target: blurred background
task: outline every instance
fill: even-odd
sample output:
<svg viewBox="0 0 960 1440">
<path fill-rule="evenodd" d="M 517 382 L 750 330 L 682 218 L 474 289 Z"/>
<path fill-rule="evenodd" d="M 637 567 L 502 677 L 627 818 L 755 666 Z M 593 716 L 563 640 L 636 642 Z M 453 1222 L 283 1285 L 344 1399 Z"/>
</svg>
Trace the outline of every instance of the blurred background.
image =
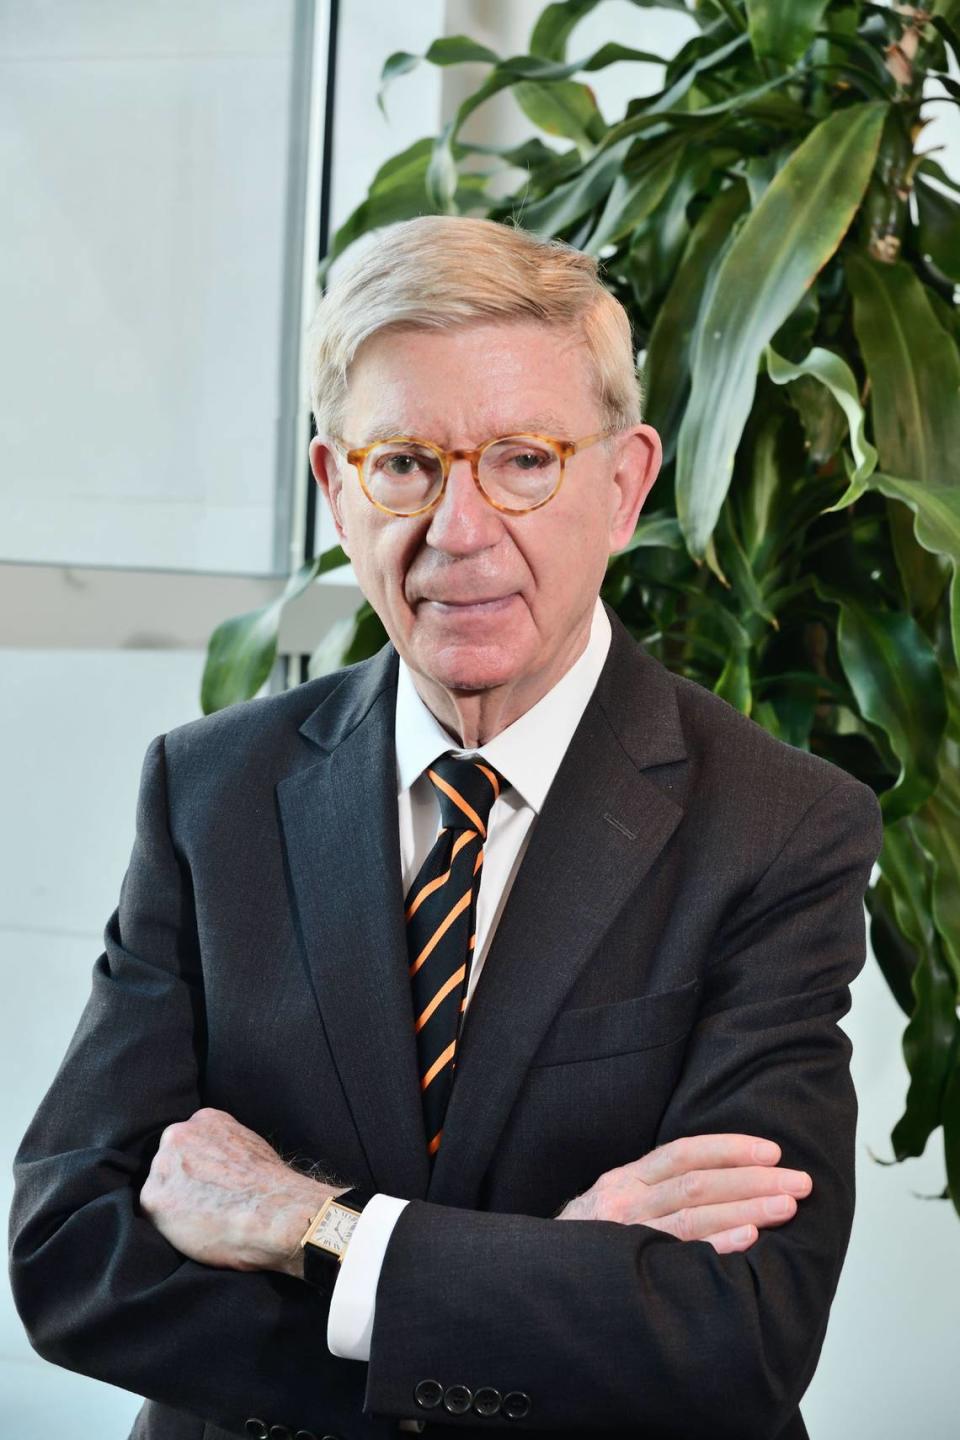
<svg viewBox="0 0 960 1440">
<path fill-rule="evenodd" d="M 442 126 L 476 78 L 468 68 L 420 68 L 394 82 L 382 114 L 375 99 L 385 57 L 400 50 L 421 54 L 436 36 L 466 34 L 506 55 L 522 50 L 541 6 L 525 0 L 423 0 L 407 7 L 369 0 L 2 0 L 0 19 L 0 621 L 3 744 L 0 748 L 0 936 L 3 944 L 1 1197 L 10 1206 L 9 1160 L 73 1033 L 130 852 L 140 762 L 152 736 L 197 716 L 206 642 L 218 622 L 278 595 L 289 572 L 335 539 L 308 482 L 309 417 L 300 378 L 302 333 L 317 296 L 316 262 L 385 159 Z M 860 1104 L 857 1219 L 820 1366 L 802 1407 L 813 1440 L 884 1440 L 904 1433 L 937 1440 L 958 1436 L 953 1365 L 960 1291 L 960 1229 L 950 1205 L 927 1200 L 945 1189 L 942 1152 L 884 1169 L 908 1074 L 896 1058 L 903 1018 L 870 957 L 847 1019 Z M 0 1298 L 0 1432 L 12 1436 L 126 1436 L 139 1402 L 131 1395 L 47 1365 L 31 1352 L 6 1290 Z M 321 637 L 359 602 L 347 570 L 326 576 L 285 612 L 270 690 L 297 682 Z M 689 15 L 609 0 L 580 22 L 570 53 L 588 54 L 610 38 L 669 57 L 697 30 Z M 660 89 L 663 66 L 615 64 L 590 80 L 604 114 L 620 115 L 627 98 Z M 530 131 L 509 93 L 493 99 L 471 120 L 470 138 L 505 145 Z M 960 181 L 960 135 L 954 106 L 940 106 L 926 134 L 946 172 Z"/>
</svg>

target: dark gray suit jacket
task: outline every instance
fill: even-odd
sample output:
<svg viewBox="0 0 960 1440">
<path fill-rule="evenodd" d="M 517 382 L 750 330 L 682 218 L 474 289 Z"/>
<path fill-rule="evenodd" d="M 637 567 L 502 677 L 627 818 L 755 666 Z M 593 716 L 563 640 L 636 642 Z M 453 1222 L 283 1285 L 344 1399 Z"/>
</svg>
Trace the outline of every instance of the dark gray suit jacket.
<svg viewBox="0 0 960 1440">
<path fill-rule="evenodd" d="M 456 1079 L 435 1171 L 429 1178 L 404 944 L 393 734 L 397 657 L 391 646 L 357 667 L 184 725 L 151 742 L 144 764 L 133 853 L 79 1029 L 18 1155 L 11 1256 L 15 1297 L 35 1347 L 49 1359 L 150 1397 L 133 1432 L 144 1440 L 219 1440 L 273 1426 L 274 1440 L 297 1434 L 395 1440 L 397 1417 L 421 1418 L 438 1437 L 466 1429 L 750 1440 L 806 1436 L 797 1406 L 816 1365 L 853 1218 L 855 1102 L 840 1019 L 864 957 L 863 893 L 882 835 L 873 793 L 829 764 L 778 742 L 700 687 L 673 676 L 639 649 L 613 614 L 610 654 L 540 816 L 465 1020 Z M 179 1255 L 138 1211 L 138 1194 L 163 1127 L 206 1104 L 226 1109 L 296 1162 L 318 1162 L 344 1180 L 410 1198 L 385 1252 L 369 1366 L 331 1356 L 326 1345 L 327 1300 L 302 1282 L 274 1273 L 245 1274 L 205 1267 Z M 677 1136 L 720 1131 L 756 1133 L 781 1143 L 784 1164 L 809 1170 L 815 1186 L 794 1220 L 734 1257 L 642 1226 L 548 1218 L 601 1174 Z M 413 1393 L 421 1380 L 529 1395 L 529 1414 L 521 1420 L 420 1408 Z"/>
</svg>

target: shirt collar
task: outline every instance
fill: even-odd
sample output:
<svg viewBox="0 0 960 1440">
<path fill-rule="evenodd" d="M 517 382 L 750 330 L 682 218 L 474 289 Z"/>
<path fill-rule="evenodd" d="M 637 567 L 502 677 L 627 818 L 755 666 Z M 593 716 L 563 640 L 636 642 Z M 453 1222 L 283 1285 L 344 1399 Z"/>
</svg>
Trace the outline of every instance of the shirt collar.
<svg viewBox="0 0 960 1440">
<path fill-rule="evenodd" d="M 474 751 L 460 749 L 419 696 L 408 665 L 400 657 L 395 720 L 398 795 L 410 788 L 434 759 L 442 753 L 480 755 L 502 775 L 534 811 L 538 814 L 592 693 L 607 657 L 612 633 L 609 619 L 598 595 L 587 645 L 576 661 L 538 702 L 497 736 Z"/>
</svg>

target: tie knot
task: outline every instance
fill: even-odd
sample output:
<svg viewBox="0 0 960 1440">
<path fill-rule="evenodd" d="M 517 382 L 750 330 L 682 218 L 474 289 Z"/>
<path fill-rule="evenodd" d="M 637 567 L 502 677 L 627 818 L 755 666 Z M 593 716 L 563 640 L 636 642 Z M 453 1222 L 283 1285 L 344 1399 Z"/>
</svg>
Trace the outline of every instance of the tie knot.
<svg viewBox="0 0 960 1440">
<path fill-rule="evenodd" d="M 440 806 L 442 827 L 453 830 L 475 829 L 484 840 L 491 808 L 497 797 L 508 786 L 501 775 L 491 766 L 481 759 L 459 758 L 446 754 L 437 759 L 428 769 L 427 773 L 436 791 Z"/>
</svg>

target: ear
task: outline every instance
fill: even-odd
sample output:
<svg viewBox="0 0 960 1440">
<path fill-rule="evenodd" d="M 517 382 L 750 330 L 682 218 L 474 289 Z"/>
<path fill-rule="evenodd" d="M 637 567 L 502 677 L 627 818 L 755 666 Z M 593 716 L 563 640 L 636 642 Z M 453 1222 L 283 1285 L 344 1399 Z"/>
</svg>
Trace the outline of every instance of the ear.
<svg viewBox="0 0 960 1440">
<path fill-rule="evenodd" d="M 611 507 L 609 540 L 611 554 L 624 548 L 634 533 L 639 514 L 652 488 L 662 465 L 662 446 L 658 432 L 650 426 L 641 424 L 623 433 L 619 438 L 619 451 L 613 479 L 614 485 Z"/>
<path fill-rule="evenodd" d="M 346 555 L 350 554 L 342 508 L 343 477 L 337 453 L 324 437 L 315 437 L 309 445 L 309 457 L 312 473 L 328 504 L 341 545 Z"/>
</svg>

